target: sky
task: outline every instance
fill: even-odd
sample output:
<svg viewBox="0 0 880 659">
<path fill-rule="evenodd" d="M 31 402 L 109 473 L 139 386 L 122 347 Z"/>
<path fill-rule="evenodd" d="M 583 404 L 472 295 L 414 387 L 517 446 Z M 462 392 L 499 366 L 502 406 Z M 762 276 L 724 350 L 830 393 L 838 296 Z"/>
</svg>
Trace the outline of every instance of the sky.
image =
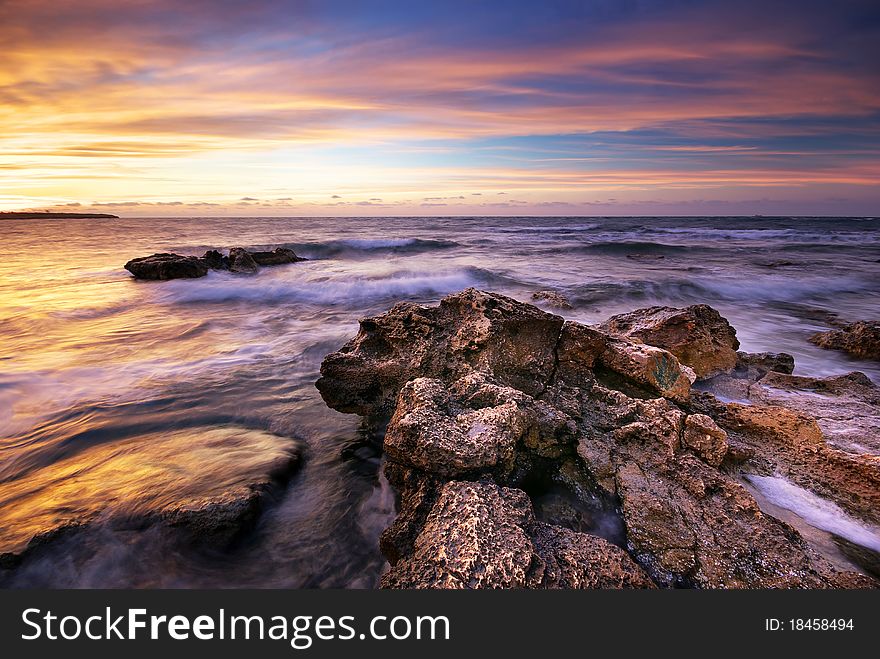
<svg viewBox="0 0 880 659">
<path fill-rule="evenodd" d="M 36 209 L 100 211 L 129 216 L 238 215 L 880 215 L 880 2 L 869 1 L 659 1 L 639 0 L 459 2 L 224 0 L 0 0 L 0 210 Z"/>
</svg>

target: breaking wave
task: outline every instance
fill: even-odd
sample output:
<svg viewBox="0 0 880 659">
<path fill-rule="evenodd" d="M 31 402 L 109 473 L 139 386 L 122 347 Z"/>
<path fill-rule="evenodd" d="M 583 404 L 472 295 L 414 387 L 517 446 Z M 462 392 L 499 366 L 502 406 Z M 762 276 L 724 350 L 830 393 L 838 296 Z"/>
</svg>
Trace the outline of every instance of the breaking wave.
<svg viewBox="0 0 880 659">
<path fill-rule="evenodd" d="M 167 282 L 161 291 L 157 291 L 164 301 L 175 304 L 216 303 L 235 301 L 275 304 L 296 302 L 327 305 L 345 305 L 393 299 L 443 295 L 473 286 L 488 285 L 499 279 L 490 272 L 474 266 L 460 269 L 430 273 L 402 270 L 378 275 L 318 274 L 302 279 L 290 279 L 255 277 L 244 278 L 234 275 L 214 273 L 201 280 Z"/>
</svg>

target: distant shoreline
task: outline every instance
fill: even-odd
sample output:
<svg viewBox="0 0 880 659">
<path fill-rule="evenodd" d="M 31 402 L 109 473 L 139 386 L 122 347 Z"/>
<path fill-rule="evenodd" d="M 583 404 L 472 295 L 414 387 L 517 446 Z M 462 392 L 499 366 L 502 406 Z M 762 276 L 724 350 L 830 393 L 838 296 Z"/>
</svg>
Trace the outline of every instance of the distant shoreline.
<svg viewBox="0 0 880 659">
<path fill-rule="evenodd" d="M 56 212 L 0 212 L 0 219 L 69 219 L 73 218 L 88 219 L 119 219 L 119 216 L 110 214 L 92 213 L 70 213 L 66 212 L 62 213 Z"/>
</svg>

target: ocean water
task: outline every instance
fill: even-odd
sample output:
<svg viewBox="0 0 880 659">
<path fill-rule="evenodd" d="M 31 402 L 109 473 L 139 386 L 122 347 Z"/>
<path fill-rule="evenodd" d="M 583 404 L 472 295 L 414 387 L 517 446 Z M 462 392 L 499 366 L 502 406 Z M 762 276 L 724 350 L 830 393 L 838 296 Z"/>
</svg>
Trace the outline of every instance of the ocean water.
<svg viewBox="0 0 880 659">
<path fill-rule="evenodd" d="M 827 328 L 831 315 L 846 321 L 880 318 L 880 220 L 868 218 L 148 218 L 109 220 L 0 220 L 0 552 L 19 550 L 34 531 L 89 517 L 90 531 L 61 539 L 40 559 L 26 562 L 3 586 L 85 586 L 374 587 L 384 567 L 377 536 L 394 516 L 394 496 L 380 474 L 381 455 L 359 432 L 359 419 L 327 409 L 314 387 L 321 359 L 357 332 L 357 320 L 406 299 L 427 304 L 470 285 L 528 301 L 537 290 L 554 289 L 568 296 L 575 309 L 556 312 L 587 324 L 645 305 L 711 303 L 736 326 L 744 351 L 787 351 L 795 356 L 798 374 L 827 375 L 861 370 L 880 383 L 879 366 L 810 345 L 809 334 Z M 278 485 L 257 525 L 229 551 L 183 549 L 166 527 L 130 523 L 140 508 L 238 486 L 286 451 L 302 451 L 304 465 L 290 481 Z M 138 282 L 121 267 L 128 259 L 164 251 L 200 255 L 208 248 L 281 246 L 289 246 L 310 261 L 261 270 L 255 277 L 213 272 L 198 281 Z"/>
</svg>

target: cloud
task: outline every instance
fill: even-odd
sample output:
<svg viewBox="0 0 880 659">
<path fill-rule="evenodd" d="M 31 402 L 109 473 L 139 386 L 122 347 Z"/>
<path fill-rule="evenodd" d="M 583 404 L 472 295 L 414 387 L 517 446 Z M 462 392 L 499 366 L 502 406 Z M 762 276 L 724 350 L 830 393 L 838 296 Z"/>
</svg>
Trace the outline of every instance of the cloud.
<svg viewBox="0 0 880 659">
<path fill-rule="evenodd" d="M 819 188 L 862 199 L 869 193 L 849 188 L 876 188 L 880 138 L 880 13 L 871 2 L 827 3 L 805 0 L 793 10 L 784 3 L 744 2 L 655 3 L 433 3 L 364 7 L 350 3 L 286 3 L 279 0 L 116 3 L 106 0 L 54 3 L 43 0 L 6 0 L 0 4 L 0 32 L 4 61 L 0 74 L 0 150 L 4 155 L 0 198 L 27 204 L 77 198 L 120 204 L 133 197 L 236 206 L 292 191 L 302 205 L 346 197 L 418 208 L 420 202 L 465 200 L 502 188 L 529 203 L 574 203 L 576 194 L 603 192 L 630 198 L 661 187 L 697 197 L 698 191 L 737 196 L 752 188 L 776 189 L 779 198 L 817 198 Z M 258 196 L 237 199 L 226 192 L 244 186 Z"/>
</svg>

